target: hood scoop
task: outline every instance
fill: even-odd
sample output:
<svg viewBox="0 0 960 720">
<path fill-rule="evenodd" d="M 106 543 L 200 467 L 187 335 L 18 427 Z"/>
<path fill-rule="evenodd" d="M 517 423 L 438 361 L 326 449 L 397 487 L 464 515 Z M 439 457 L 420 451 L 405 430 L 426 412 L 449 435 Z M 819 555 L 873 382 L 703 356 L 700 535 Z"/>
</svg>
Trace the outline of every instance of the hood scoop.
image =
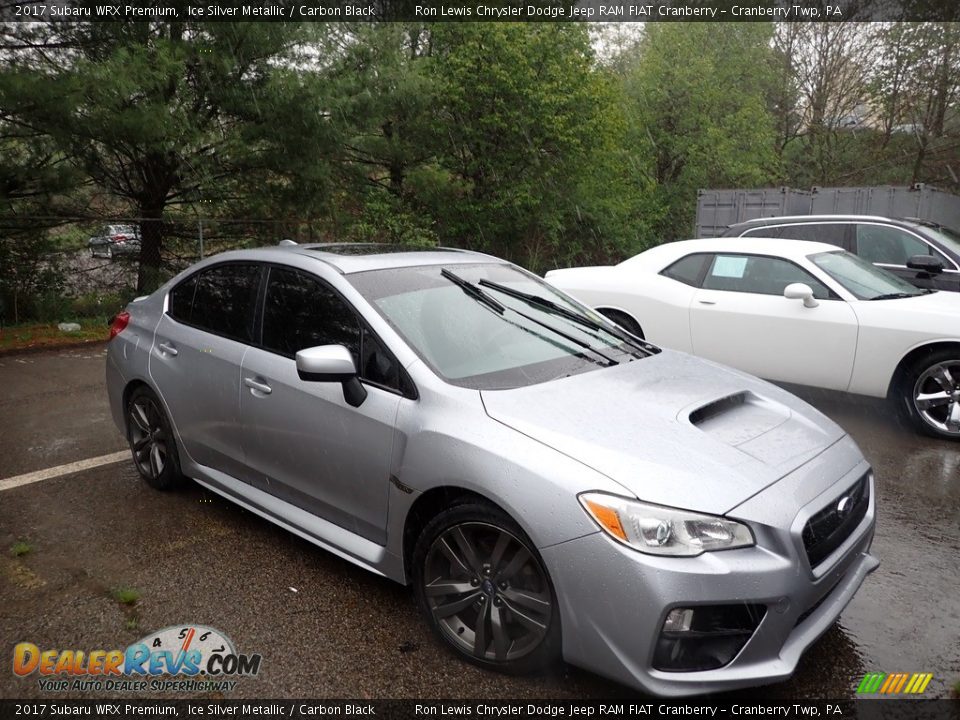
<svg viewBox="0 0 960 720">
<path fill-rule="evenodd" d="M 715 439 L 735 448 L 769 465 L 779 465 L 785 461 L 824 447 L 825 439 L 822 429 L 786 406 L 750 391 L 742 391 L 716 399 L 689 412 L 687 416 L 690 423 Z"/>
</svg>

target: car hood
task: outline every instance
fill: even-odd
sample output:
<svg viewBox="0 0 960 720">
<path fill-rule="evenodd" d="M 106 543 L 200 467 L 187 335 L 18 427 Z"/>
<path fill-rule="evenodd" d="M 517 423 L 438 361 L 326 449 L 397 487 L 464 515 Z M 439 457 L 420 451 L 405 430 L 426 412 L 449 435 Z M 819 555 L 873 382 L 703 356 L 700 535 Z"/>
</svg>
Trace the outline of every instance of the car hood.
<svg viewBox="0 0 960 720">
<path fill-rule="evenodd" d="M 957 315 L 960 311 L 960 293 L 943 290 L 913 297 L 884 300 L 867 300 L 856 302 L 856 307 L 889 312 L 894 309 L 897 313 L 911 314 L 923 314 L 930 313 L 950 316 L 955 320 Z"/>
<path fill-rule="evenodd" d="M 606 475 L 644 501 L 712 513 L 725 513 L 819 454 L 846 435 L 840 427 L 795 396 L 752 376 L 682 353 L 666 350 L 649 357 L 524 388 L 480 391 L 488 416 Z"/>
</svg>

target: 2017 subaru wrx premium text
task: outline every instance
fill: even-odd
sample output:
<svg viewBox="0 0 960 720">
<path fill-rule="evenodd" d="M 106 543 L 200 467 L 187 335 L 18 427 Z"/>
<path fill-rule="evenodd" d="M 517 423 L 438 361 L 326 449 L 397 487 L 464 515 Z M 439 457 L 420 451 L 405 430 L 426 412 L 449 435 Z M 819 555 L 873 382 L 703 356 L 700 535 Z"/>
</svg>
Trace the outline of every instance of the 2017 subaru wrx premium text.
<svg viewBox="0 0 960 720">
<path fill-rule="evenodd" d="M 559 658 L 639 689 L 671 697 L 775 682 L 792 674 L 799 657 L 834 621 L 878 562 L 869 552 L 875 521 L 873 473 L 857 447 L 842 429 L 796 397 L 752 376 L 644 342 L 525 271 L 491 256 L 452 250 L 407 251 L 393 246 L 290 246 L 224 253 L 193 266 L 144 299 L 133 302 L 115 321 L 107 359 L 107 385 L 114 419 L 128 438 L 138 471 L 151 486 L 165 490 L 187 477 L 343 558 L 399 582 L 412 584 L 428 624 L 456 655 L 487 668 L 510 672 L 530 671 Z"/>
</svg>

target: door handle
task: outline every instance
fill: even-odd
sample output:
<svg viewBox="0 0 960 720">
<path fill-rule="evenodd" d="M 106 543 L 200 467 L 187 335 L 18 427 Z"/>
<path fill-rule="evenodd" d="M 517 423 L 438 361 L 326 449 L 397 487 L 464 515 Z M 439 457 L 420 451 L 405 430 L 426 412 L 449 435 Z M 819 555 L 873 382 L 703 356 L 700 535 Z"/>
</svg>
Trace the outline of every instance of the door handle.
<svg viewBox="0 0 960 720">
<path fill-rule="evenodd" d="M 166 343 L 161 343 L 157 346 L 162 352 L 168 354 L 172 356 L 178 356 L 178 351 L 173 345 Z"/>
<path fill-rule="evenodd" d="M 704 305 L 715 305 L 716 303 L 717 302 L 713 300 L 701 299 L 697 303 Z"/>
<path fill-rule="evenodd" d="M 262 393 L 268 395 L 272 393 L 272 389 L 268 384 L 260 382 L 251 378 L 244 378 L 244 384 L 251 389 Z"/>
</svg>

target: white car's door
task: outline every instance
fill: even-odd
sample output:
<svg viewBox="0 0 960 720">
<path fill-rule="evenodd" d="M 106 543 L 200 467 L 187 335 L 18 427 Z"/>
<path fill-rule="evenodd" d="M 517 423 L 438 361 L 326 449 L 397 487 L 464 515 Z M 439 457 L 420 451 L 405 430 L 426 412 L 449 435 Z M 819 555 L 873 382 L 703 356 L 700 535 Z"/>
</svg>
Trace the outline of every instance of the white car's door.
<svg viewBox="0 0 960 720">
<path fill-rule="evenodd" d="M 856 315 L 847 302 L 839 298 L 803 268 L 782 258 L 733 253 L 719 253 L 714 256 L 700 289 L 695 292 L 690 307 L 691 340 L 695 354 L 735 367 L 767 379 L 845 391 L 849 384 L 856 351 L 858 324 Z M 817 307 L 806 307 L 802 300 L 784 298 L 783 289 L 790 283 L 805 283 L 811 287 L 818 302 Z"/>
</svg>

